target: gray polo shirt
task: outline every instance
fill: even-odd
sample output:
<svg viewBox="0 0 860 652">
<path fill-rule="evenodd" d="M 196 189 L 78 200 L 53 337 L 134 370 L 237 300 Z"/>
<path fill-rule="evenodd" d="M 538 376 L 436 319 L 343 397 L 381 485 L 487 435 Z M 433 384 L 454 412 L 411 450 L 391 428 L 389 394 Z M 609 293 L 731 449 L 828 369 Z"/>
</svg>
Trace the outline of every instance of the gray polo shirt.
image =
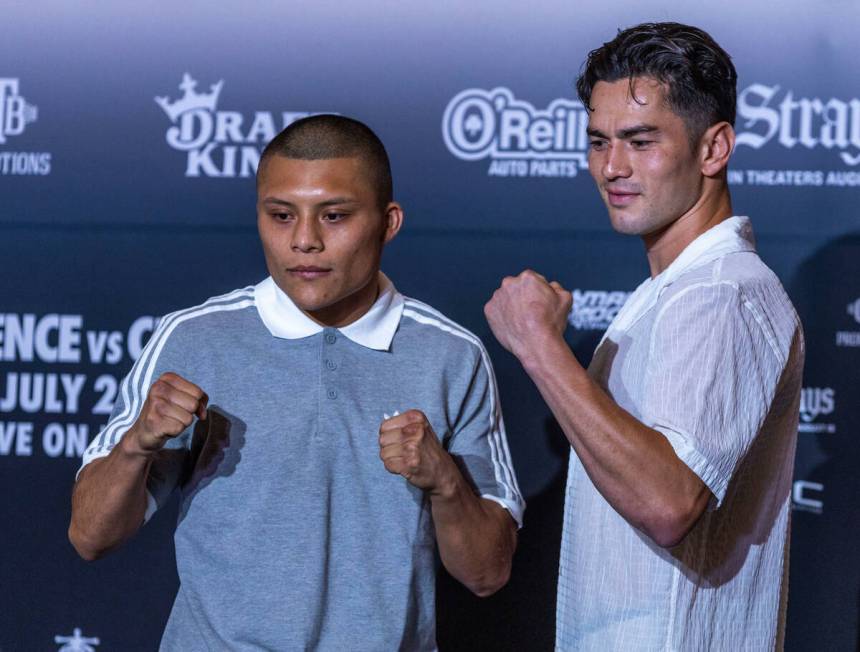
<svg viewBox="0 0 860 652">
<path fill-rule="evenodd" d="M 380 297 L 363 317 L 342 329 L 323 328 L 305 316 L 269 278 L 258 285 L 239 290 L 165 317 L 123 383 L 110 421 L 85 452 L 83 465 L 107 454 L 137 418 L 151 383 L 164 371 L 173 371 L 201 387 L 210 396 L 208 420 L 196 422 L 162 451 L 149 476 L 149 516 L 178 487 L 182 502 L 175 538 L 180 587 L 161 643 L 161 650 L 435 650 L 435 538 L 428 498 L 403 478 L 387 473 L 379 456 L 378 427 L 386 417 L 414 408 L 423 410 L 446 449 L 457 459 L 479 495 L 504 505 L 520 525 L 524 506 L 511 465 L 493 372 L 486 351 L 476 337 L 425 304 L 402 296 L 382 274 Z"/>
</svg>

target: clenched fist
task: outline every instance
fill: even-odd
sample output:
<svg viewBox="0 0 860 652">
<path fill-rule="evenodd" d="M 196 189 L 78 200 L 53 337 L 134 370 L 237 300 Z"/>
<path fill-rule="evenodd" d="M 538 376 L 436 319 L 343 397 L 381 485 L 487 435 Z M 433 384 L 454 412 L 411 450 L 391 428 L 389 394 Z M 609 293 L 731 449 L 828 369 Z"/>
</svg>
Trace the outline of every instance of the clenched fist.
<svg viewBox="0 0 860 652">
<path fill-rule="evenodd" d="M 150 453 L 160 450 L 168 440 L 180 434 L 193 422 L 194 416 L 204 420 L 206 416 L 207 395 L 197 386 L 174 373 L 168 372 L 161 375 L 151 387 L 140 414 L 134 424 L 124 438 L 131 438 L 130 443 L 145 453 Z"/>
<path fill-rule="evenodd" d="M 421 411 L 413 409 L 382 422 L 379 431 L 380 456 L 386 469 L 393 474 L 401 475 L 413 485 L 432 494 L 442 495 L 453 486 L 453 472 L 458 472 L 452 458 L 443 448 L 426 417 Z"/>
<path fill-rule="evenodd" d="M 572 304 L 572 295 L 555 281 L 549 282 L 541 275 L 529 269 L 514 277 L 506 277 L 484 308 L 485 315 L 493 333 L 501 345 L 520 359 L 547 337 L 557 337 L 564 333 Z"/>
</svg>

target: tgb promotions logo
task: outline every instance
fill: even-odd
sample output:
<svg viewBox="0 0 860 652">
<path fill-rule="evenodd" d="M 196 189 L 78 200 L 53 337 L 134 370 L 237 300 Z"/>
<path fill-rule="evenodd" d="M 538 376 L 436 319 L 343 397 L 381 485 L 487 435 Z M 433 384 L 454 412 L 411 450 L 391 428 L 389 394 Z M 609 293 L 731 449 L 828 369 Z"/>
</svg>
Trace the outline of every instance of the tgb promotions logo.
<svg viewBox="0 0 860 652">
<path fill-rule="evenodd" d="M 5 145 L 9 139 L 22 135 L 27 127 L 38 119 L 38 108 L 28 102 L 19 92 L 19 80 L 14 78 L 0 78 L 0 145 Z M 46 152 L 6 151 L 0 150 L 0 175 L 48 175 L 51 169 L 51 154 Z"/>
<path fill-rule="evenodd" d="M 206 93 L 197 93 L 197 81 L 186 72 L 178 88 L 184 93 L 179 99 L 172 101 L 166 96 L 155 98 L 155 102 L 161 107 L 173 125 L 166 131 L 166 140 L 171 147 L 187 154 L 185 177 L 244 178 L 255 176 L 262 148 L 282 129 L 294 121 L 311 114 L 307 112 L 282 112 L 277 116 L 269 111 L 257 111 L 251 117 L 236 111 L 218 111 L 217 107 L 224 84 L 223 79 L 211 85 Z"/>
<path fill-rule="evenodd" d="M 575 330 L 606 330 L 621 308 L 630 296 L 631 292 L 619 291 L 589 290 L 574 289 L 572 293 L 573 299 L 572 309 L 568 317 L 568 322 Z"/>
<path fill-rule="evenodd" d="M 499 87 L 489 91 L 475 88 L 462 91 L 449 102 L 443 114 L 442 135 L 448 150 L 455 156 L 466 161 L 490 160 L 487 175 L 505 177 L 575 177 L 580 169 L 587 169 L 587 113 L 581 102 L 560 98 L 551 101 L 546 109 L 537 109 L 530 103 L 517 99 L 509 88 Z"/>
</svg>

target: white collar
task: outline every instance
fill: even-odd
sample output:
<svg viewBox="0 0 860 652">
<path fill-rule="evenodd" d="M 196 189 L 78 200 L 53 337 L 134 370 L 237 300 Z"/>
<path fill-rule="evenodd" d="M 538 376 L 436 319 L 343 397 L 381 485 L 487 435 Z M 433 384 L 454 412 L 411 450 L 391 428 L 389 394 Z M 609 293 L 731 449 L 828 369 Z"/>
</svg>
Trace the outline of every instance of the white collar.
<svg viewBox="0 0 860 652">
<path fill-rule="evenodd" d="M 656 302 L 662 290 L 686 272 L 729 254 L 756 250 L 751 222 L 747 216 L 733 216 L 716 225 L 699 236 L 688 245 L 668 267 L 655 277 L 646 279 L 633 293 L 618 313 L 610 326 L 610 330 L 626 331 Z"/>
<path fill-rule="evenodd" d="M 390 280 L 380 271 L 379 276 L 379 296 L 367 312 L 354 322 L 338 329 L 343 335 L 360 345 L 376 350 L 388 350 L 395 332 L 399 325 L 404 305 L 404 298 L 396 289 Z M 297 339 L 307 337 L 323 331 L 324 327 L 311 319 L 299 309 L 289 297 L 281 290 L 270 276 L 255 286 L 255 303 L 262 321 L 273 336 L 286 339 Z"/>
</svg>

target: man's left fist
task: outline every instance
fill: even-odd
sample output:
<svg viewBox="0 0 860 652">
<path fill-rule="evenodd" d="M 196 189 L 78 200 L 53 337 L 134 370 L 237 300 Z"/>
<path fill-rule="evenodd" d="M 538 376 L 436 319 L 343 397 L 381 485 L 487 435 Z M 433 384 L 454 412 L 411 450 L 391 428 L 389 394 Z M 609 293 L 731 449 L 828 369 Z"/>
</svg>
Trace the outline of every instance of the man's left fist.
<svg viewBox="0 0 860 652">
<path fill-rule="evenodd" d="M 443 494 L 452 484 L 452 471 L 456 469 L 452 458 L 443 448 L 425 415 L 421 411 L 413 409 L 382 422 L 379 431 L 380 456 L 386 469 L 391 473 L 402 476 L 413 485 L 432 494 Z"/>
</svg>

